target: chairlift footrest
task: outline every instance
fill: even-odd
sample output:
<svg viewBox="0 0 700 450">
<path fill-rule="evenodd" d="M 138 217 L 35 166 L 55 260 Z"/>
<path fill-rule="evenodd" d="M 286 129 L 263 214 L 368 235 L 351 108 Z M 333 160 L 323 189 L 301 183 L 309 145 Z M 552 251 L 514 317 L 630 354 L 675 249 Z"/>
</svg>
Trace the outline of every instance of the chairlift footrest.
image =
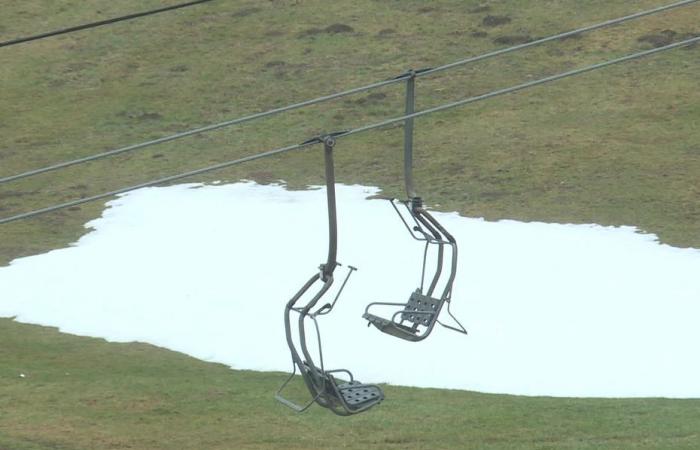
<svg viewBox="0 0 700 450">
<path fill-rule="evenodd" d="M 392 321 L 366 312 L 363 316 L 368 322 L 384 333 L 410 341 L 416 340 L 418 330 Z"/>
</svg>

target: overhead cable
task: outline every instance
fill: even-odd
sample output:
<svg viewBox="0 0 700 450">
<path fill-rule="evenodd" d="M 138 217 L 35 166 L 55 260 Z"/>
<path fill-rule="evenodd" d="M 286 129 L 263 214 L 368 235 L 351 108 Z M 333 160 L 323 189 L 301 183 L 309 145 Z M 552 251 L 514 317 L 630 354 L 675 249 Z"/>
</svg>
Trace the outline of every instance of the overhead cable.
<svg viewBox="0 0 700 450">
<path fill-rule="evenodd" d="M 240 164 L 306 147 L 317 143 L 319 141 L 310 141 L 301 144 L 297 144 L 268 151 L 252 155 L 238 159 L 175 175 L 108 192 L 48 207 L 3 219 L 0 219 L 0 224 L 2 224 L 43 214 L 114 196 L 138 189 L 157 185 L 179 180 L 188 177 L 218 170 Z"/>
<path fill-rule="evenodd" d="M 0 184 L 9 182 L 84 163 L 164 143 L 230 126 L 247 122 L 286 111 L 303 107 L 357 93 L 398 82 L 403 79 L 392 79 L 326 96 L 279 108 L 247 116 L 189 130 L 160 138 L 116 149 L 86 157 L 64 162 L 11 176 L 0 178 Z"/>
<path fill-rule="evenodd" d="M 0 42 L 0 48 L 19 44 L 51 37 L 103 26 L 129 20 L 173 10 L 184 8 L 212 1 L 214 0 L 196 0 L 188 2 L 155 9 L 151 10 L 117 17 L 66 28 L 53 31 L 14 39 L 2 42 Z"/>
<path fill-rule="evenodd" d="M 517 51 L 549 42 L 619 24 L 628 21 L 696 3 L 700 0 L 684 0 L 675 3 L 585 27 L 526 43 L 476 56 L 415 73 L 407 73 L 395 78 L 363 86 L 274 109 L 214 124 L 193 129 L 145 142 L 119 148 L 85 157 L 63 162 L 10 176 L 0 178 L 0 184 L 18 180 L 88 162 L 125 153 L 203 133 L 235 125 L 328 101 L 401 82 L 413 76 L 420 77 Z"/>
<path fill-rule="evenodd" d="M 342 137 L 383 127 L 410 119 L 468 104 L 519 91 L 536 86 L 593 71 L 599 69 L 651 55 L 665 51 L 695 44 L 700 42 L 700 37 L 694 37 L 668 45 L 632 54 L 626 56 L 611 60 L 577 69 L 510 87 L 446 104 L 399 117 L 390 119 L 384 121 L 351 130 L 338 137 Z"/>
<path fill-rule="evenodd" d="M 499 50 L 436 67 L 416 74 L 417 77 L 422 77 L 463 65 L 485 60 L 498 56 L 536 46 L 553 41 L 564 39 L 584 33 L 620 24 L 629 21 L 656 14 L 692 4 L 696 3 L 700 0 L 686 0 L 659 7 L 649 10 L 610 20 L 604 22 L 551 36 Z"/>
<path fill-rule="evenodd" d="M 407 119 L 419 117 L 460 106 L 519 91 L 536 86 L 574 76 L 670 50 L 699 43 L 700 37 L 695 37 L 657 48 L 632 54 L 615 59 L 577 69 L 514 86 L 461 100 L 425 110 L 357 128 L 335 135 L 337 139 L 402 122 Z M 247 162 L 304 148 L 320 142 L 317 138 L 303 143 L 275 149 L 207 167 L 151 181 L 109 192 L 40 209 L 0 219 L 0 224 L 7 223 L 36 216 L 47 213 L 143 188 L 179 180 L 188 177 L 218 170 Z"/>
</svg>

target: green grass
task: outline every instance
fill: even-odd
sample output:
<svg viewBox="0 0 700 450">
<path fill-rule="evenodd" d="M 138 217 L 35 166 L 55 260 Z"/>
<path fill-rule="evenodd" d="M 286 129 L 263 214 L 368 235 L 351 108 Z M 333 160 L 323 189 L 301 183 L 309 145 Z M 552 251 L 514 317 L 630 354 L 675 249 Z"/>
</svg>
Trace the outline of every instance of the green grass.
<svg viewBox="0 0 700 450">
<path fill-rule="evenodd" d="M 473 12 L 480 2 L 459 0 L 323 2 L 319 0 L 224 1 L 0 50 L 0 177 L 395 76 L 407 69 L 434 66 L 504 46 L 494 40 L 516 36 L 540 37 L 659 5 L 659 1 L 548 0 L 490 1 L 490 11 Z M 696 401 L 544 399 L 388 387 L 386 404 L 363 416 L 343 421 L 318 410 L 297 417 L 275 405 L 269 397 L 284 375 L 232 371 L 148 346 L 109 344 L 3 320 L 0 326 L 0 449 L 67 448 L 336 448 L 698 448 Z M 416 182 L 430 205 L 488 219 L 635 225 L 671 245 L 700 247 L 700 92 L 697 87 L 700 60 L 696 46 L 416 120 Z M 0 186 L 0 218 L 301 141 L 320 132 L 354 127 L 402 114 L 402 87 L 398 85 L 323 105 L 14 183 Z M 700 6 L 692 7 L 422 79 L 418 83 L 418 108 L 425 108 L 651 47 L 639 38 L 699 33 Z M 394 127 L 341 140 L 336 153 L 338 181 L 379 186 L 392 195 L 402 194 L 401 127 Z M 125 0 L 119 2 L 30 0 L 2 5 L 0 40 L 158 6 L 162 2 Z M 101 214 L 99 202 L 0 227 L 0 263 L 67 245 L 86 232 L 83 224 Z M 292 189 L 322 182 L 321 150 L 316 148 L 227 170 L 188 181 L 286 180 Z M 495 27 L 483 26 L 486 15 L 508 16 L 511 22 Z M 333 24 L 349 25 L 355 31 L 336 34 L 320 31 Z"/>
<path fill-rule="evenodd" d="M 318 407 L 298 416 L 273 401 L 272 394 L 286 374 L 232 371 L 222 365 L 210 364 L 145 344 L 109 344 L 100 339 L 80 338 L 59 333 L 53 329 L 0 320 L 0 331 L 5 345 L 0 351 L 0 449 L 76 449 L 119 448 L 157 449 L 322 448 L 393 449 L 422 448 L 505 449 L 696 448 L 700 439 L 697 424 L 700 420 L 700 401 L 652 399 L 611 400 L 533 398 L 430 389 L 416 389 L 384 386 L 388 400 L 368 413 L 348 418 L 339 418 Z"/>
</svg>

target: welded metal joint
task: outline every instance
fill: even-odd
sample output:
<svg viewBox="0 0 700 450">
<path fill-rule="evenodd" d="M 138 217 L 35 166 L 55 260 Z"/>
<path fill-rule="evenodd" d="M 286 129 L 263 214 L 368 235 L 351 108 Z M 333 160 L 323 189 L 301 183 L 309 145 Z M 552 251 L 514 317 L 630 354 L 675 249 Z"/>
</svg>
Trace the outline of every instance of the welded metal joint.
<svg viewBox="0 0 700 450">
<path fill-rule="evenodd" d="M 336 144 L 336 141 L 335 136 L 331 135 L 327 135 L 323 137 L 324 149 L 326 150 L 334 148 Z"/>
<path fill-rule="evenodd" d="M 423 209 L 423 199 L 420 197 L 416 196 L 410 198 L 410 209 L 413 213 L 417 213 L 419 211 Z"/>
<path fill-rule="evenodd" d="M 424 67 L 426 68 L 416 69 L 410 69 L 397 76 L 389 79 L 392 80 L 400 80 L 406 78 L 414 77 L 419 74 L 430 71 L 435 69 L 432 67 Z"/>
<path fill-rule="evenodd" d="M 299 144 L 299 145 L 303 146 L 315 144 L 320 143 L 325 143 L 328 139 L 332 139 L 332 143 L 331 146 L 334 146 L 336 142 L 336 138 L 348 134 L 350 130 L 341 130 L 338 131 L 322 134 L 312 137 L 306 140 Z"/>
</svg>

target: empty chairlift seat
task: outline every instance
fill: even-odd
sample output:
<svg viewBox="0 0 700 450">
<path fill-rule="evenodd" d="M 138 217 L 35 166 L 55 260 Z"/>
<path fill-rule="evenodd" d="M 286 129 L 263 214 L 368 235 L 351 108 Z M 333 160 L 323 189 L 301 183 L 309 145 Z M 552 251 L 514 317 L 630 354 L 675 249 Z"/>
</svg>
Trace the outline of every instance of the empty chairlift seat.
<svg viewBox="0 0 700 450">
<path fill-rule="evenodd" d="M 345 369 L 326 370 L 324 364 L 318 318 L 332 311 L 348 280 L 355 268 L 350 265 L 348 272 L 333 301 L 317 307 L 320 301 L 328 292 L 334 281 L 334 271 L 339 264 L 336 259 L 337 249 L 337 227 L 334 172 L 332 151 L 335 141 L 331 135 L 317 140 L 324 143 L 329 232 L 329 247 L 327 260 L 319 269 L 286 304 L 284 315 L 286 339 L 292 357 L 293 367 L 292 373 L 279 389 L 275 397 L 283 404 L 298 412 L 303 412 L 315 403 L 339 415 L 346 416 L 363 412 L 378 404 L 385 398 L 379 386 L 361 383 L 355 379 L 350 371 Z M 300 405 L 284 397 L 282 392 L 298 371 L 312 398 L 304 405 Z M 315 363 L 307 344 L 306 327 L 309 321 L 313 322 L 318 343 L 318 356 L 319 366 Z M 293 314 L 297 314 L 298 345 L 293 338 L 292 321 Z M 311 288 L 315 285 L 321 286 L 314 294 Z M 311 296 L 302 307 L 302 298 Z"/>
<path fill-rule="evenodd" d="M 373 302 L 366 307 L 363 317 L 372 325 L 384 333 L 409 341 L 419 341 L 428 337 L 437 322 L 449 329 L 466 334 L 466 330 L 449 310 L 453 285 L 456 274 L 457 260 L 457 245 L 453 236 L 430 214 L 424 209 L 420 198 L 414 198 L 408 201 L 401 201 L 408 211 L 408 221 L 401 212 L 393 198 L 389 200 L 413 239 L 425 242 L 422 267 L 421 286 L 411 293 L 406 303 Z M 427 258 L 430 247 L 436 248 L 437 256 L 429 286 L 425 286 L 425 278 L 427 266 Z M 438 320 L 441 310 L 445 304 L 456 326 L 446 325 Z M 381 308 L 389 311 L 389 315 L 382 316 L 375 312 Z M 443 288 L 437 289 L 441 278 L 443 278 Z M 447 271 L 443 270 L 447 262 Z"/>
</svg>

